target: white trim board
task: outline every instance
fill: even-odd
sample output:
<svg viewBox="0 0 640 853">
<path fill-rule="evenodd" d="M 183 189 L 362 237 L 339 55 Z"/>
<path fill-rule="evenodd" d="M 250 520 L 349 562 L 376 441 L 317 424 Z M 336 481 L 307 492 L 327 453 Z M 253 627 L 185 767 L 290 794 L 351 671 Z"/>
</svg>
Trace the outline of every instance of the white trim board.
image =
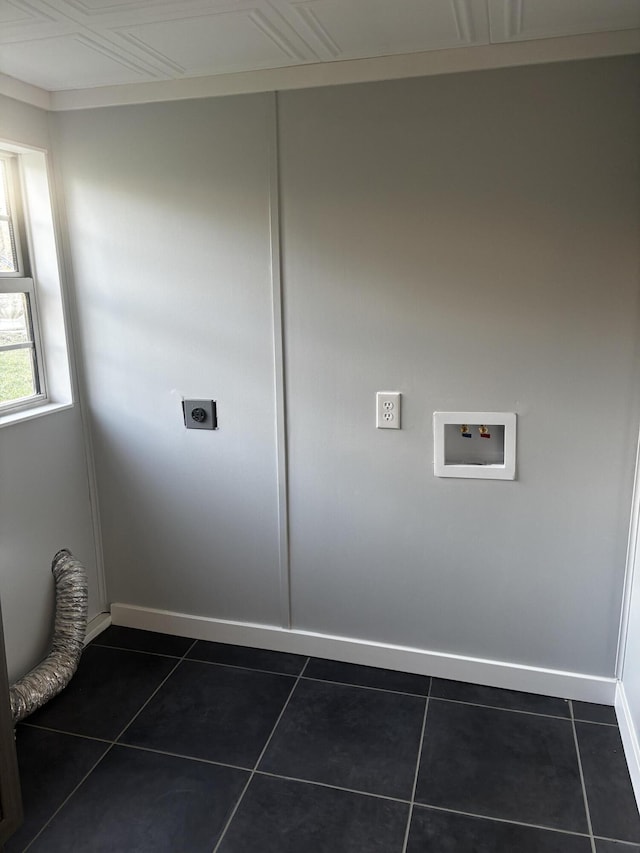
<svg viewBox="0 0 640 853">
<path fill-rule="evenodd" d="M 109 627 L 112 623 L 112 619 L 110 613 L 105 612 L 99 614 L 87 623 L 87 627 L 84 644 L 87 645 L 94 639 Z"/>
<path fill-rule="evenodd" d="M 496 687 L 610 705 L 615 703 L 617 679 L 592 675 L 555 670 L 431 651 L 370 641 L 298 630 L 289 630 L 274 626 L 236 622 L 116 603 L 111 606 L 112 624 L 191 638 L 332 659 L 345 662 L 409 672 Z"/>
<path fill-rule="evenodd" d="M 640 554 L 640 432 L 639 434 L 635 462 L 633 491 L 626 559 L 624 586 L 618 641 L 618 648 L 616 664 L 616 676 L 623 681 L 633 589 L 635 570 Z"/>
<path fill-rule="evenodd" d="M 275 416 L 276 460 L 278 507 L 279 575 L 281 625 L 289 630 L 291 622 L 288 472 L 286 391 L 284 351 L 285 345 L 283 307 L 283 289 L 281 265 L 280 190 L 278 95 L 275 91 L 271 96 L 273 105 L 269 112 L 269 227 L 271 260 L 270 264 L 271 278 L 274 383 L 275 395 Z"/>
<path fill-rule="evenodd" d="M 615 702 L 615 709 L 624 751 L 636 800 L 640 809 L 640 745 L 637 733 L 634 726 L 623 683 L 618 681 Z"/>
</svg>

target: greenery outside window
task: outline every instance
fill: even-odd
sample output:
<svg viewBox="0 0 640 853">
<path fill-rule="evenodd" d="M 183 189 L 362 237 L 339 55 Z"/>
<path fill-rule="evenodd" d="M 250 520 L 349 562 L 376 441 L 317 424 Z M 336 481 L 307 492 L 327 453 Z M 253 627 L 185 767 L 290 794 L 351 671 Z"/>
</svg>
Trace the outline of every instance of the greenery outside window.
<svg viewBox="0 0 640 853">
<path fill-rule="evenodd" d="M 16 155 L 0 150 L 0 412 L 17 410 L 45 400 L 44 369 L 38 327 L 36 294 L 31 270 L 23 202 L 20 190 L 19 160 Z"/>
</svg>

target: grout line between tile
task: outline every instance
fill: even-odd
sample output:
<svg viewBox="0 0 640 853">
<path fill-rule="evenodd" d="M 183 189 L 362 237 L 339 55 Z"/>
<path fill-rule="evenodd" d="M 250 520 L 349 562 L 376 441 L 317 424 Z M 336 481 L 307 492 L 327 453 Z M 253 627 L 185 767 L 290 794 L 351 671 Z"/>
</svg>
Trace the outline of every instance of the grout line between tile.
<svg viewBox="0 0 640 853">
<path fill-rule="evenodd" d="M 167 675 L 133 716 L 115 738 L 116 744 L 119 740 L 142 712 L 149 704 L 159 691 L 173 674 L 197 641 L 195 639 L 182 657 L 177 660 L 175 664 Z"/>
<path fill-rule="evenodd" d="M 409 837 L 414 805 L 419 773 L 425 733 L 428 712 L 430 700 L 430 696 L 427 696 L 426 700 L 418 751 L 415 771 L 407 822 L 402 849 L 402 853 L 406 853 Z"/>
<path fill-rule="evenodd" d="M 254 767 L 228 819 L 223 828 L 219 838 L 212 852 L 217 853 L 244 797 L 246 792 L 267 749 L 284 714 L 290 702 L 292 696 L 311 658 L 307 657 L 301 671 L 292 687 L 288 697 L 277 719 L 267 740 L 255 763 Z"/>
<path fill-rule="evenodd" d="M 569 706 L 571 714 L 571 721 L 577 760 L 583 795 L 586 816 L 591 845 L 592 853 L 597 853 L 596 848 L 590 812 L 586 787 L 583 770 L 577 733 L 573 711 L 573 702 L 569 699 Z"/>
<path fill-rule="evenodd" d="M 254 775 L 264 776 L 270 778 L 279 779 L 304 784 L 322 787 L 347 793 L 389 801 L 406 805 L 410 805 L 410 800 L 377 793 L 370 791 L 348 788 L 333 784 L 299 777 L 289 776 L 268 771 L 255 770 Z"/>
<path fill-rule="evenodd" d="M 34 843 L 46 829 L 65 806 L 95 769 L 111 750 L 114 747 L 112 743 L 91 767 L 69 794 L 43 825 L 40 829 L 23 850 L 24 853 L 29 850 Z"/>
<path fill-rule="evenodd" d="M 266 669 L 218 661 L 205 660 L 200 658 L 187 656 L 199 640 L 194 640 L 183 656 L 172 655 L 118 646 L 102 645 L 94 640 L 91 645 L 98 645 L 102 648 L 111 648 L 124 651 L 129 651 L 180 660 L 192 661 L 213 666 L 222 666 L 249 671 L 261 672 L 269 674 L 286 676 L 292 678 L 297 678 L 301 677 L 306 680 L 343 686 L 349 686 L 369 690 L 375 690 L 399 695 L 423 698 L 427 695 L 439 701 L 456 703 L 475 707 L 479 707 L 562 720 L 570 721 L 571 717 L 559 715 L 498 706 L 484 703 L 434 696 L 430 694 L 433 677 L 429 676 L 421 676 L 430 679 L 430 686 L 427 694 L 366 685 L 309 676 L 298 675 L 277 670 Z M 609 723 L 601 721 L 584 719 L 575 717 L 575 721 L 618 728 L 617 723 Z M 307 658 L 303 670 L 311 658 Z"/>
<path fill-rule="evenodd" d="M 484 708 L 512 713 L 523 714 L 540 717 L 562 720 L 566 722 L 571 722 L 571 717 L 524 710 L 518 709 L 500 707 L 500 706 L 477 703 L 454 699 L 451 699 L 430 695 L 430 697 L 433 701 L 461 704 L 467 706 Z"/>
<path fill-rule="evenodd" d="M 373 792 L 343 787 L 323 782 L 259 770 L 204 758 L 126 743 L 122 743 L 52 728 L 22 722 L 20 725 L 102 743 L 109 747 L 116 746 L 121 749 L 130 749 L 212 765 L 224 767 L 255 775 L 318 786 L 363 796 L 378 798 L 411 806 L 411 812 L 414 806 L 485 820 L 493 821 L 583 837 L 590 837 L 587 834 L 544 825 L 532 824 L 484 814 L 472 813 L 425 803 L 415 802 L 415 792 L 417 781 L 417 773 L 411 800 L 407 800 Z M 637 842 L 630 842 L 598 835 L 599 840 L 612 841 L 621 845 L 637 846 Z M 426 721 L 427 708 L 425 708 L 421 747 L 417 762 L 418 770 L 421 757 Z M 94 769 L 110 749 L 107 749 L 86 776 Z M 29 844 L 36 840 L 35 836 Z M 85 776 L 78 786 L 85 780 Z"/>
<path fill-rule="evenodd" d="M 433 676 L 426 675 L 417 677 L 427 678 L 431 681 L 427 694 L 408 691 L 403 691 L 382 687 L 373 687 L 346 681 L 338 681 L 310 676 L 303 676 L 305 680 L 321 681 L 326 683 L 341 684 L 368 689 L 381 690 L 402 695 L 419 696 L 423 698 L 427 695 L 438 700 L 491 708 L 498 710 L 505 710 L 561 719 L 569 719 L 569 717 L 553 714 L 509 708 L 478 702 L 471 702 L 432 695 L 430 691 L 434 680 Z M 196 657 L 190 658 L 186 657 L 200 640 L 193 640 L 184 655 L 174 655 L 166 653 L 154 652 L 122 646 L 109 645 L 99 643 L 100 634 L 90 645 L 116 649 L 179 659 L 185 659 L 208 664 L 224 666 L 281 675 L 288 675 L 297 679 L 297 674 L 229 663 L 222 661 L 212 661 Z M 617 723 L 609 723 L 602 721 L 585 719 L 580 717 L 574 716 L 575 721 L 617 727 Z M 292 653 L 282 652 L 272 652 L 276 654 L 292 655 Z M 303 667 L 304 670 L 311 659 L 311 655 L 306 661 Z M 296 657 L 303 657 L 301 654 Z"/>
<path fill-rule="evenodd" d="M 431 804 L 417 802 L 413 804 L 420 808 L 424 808 L 456 815 L 491 821 L 541 830 L 586 838 L 590 838 L 588 833 L 579 832 L 546 825 L 523 822 L 506 818 L 502 818 L 491 815 L 475 813 L 457 810 Z"/>
<path fill-rule="evenodd" d="M 225 663 L 220 661 L 209 661 L 196 658 L 186 658 L 184 661 L 204 664 L 210 666 L 220 666 L 247 671 L 263 673 L 283 676 L 296 679 L 300 676 L 295 673 L 286 673 L 281 671 L 265 669 L 255 667 L 243 666 L 236 664 Z"/>
<path fill-rule="evenodd" d="M 182 656 L 158 652 L 154 652 L 142 649 L 138 649 L 121 646 L 101 644 L 95 641 L 90 644 L 90 647 L 96 647 L 136 653 L 169 658 L 174 659 L 182 659 Z M 193 644 L 188 647 L 192 648 Z"/>
<path fill-rule="evenodd" d="M 116 741 L 112 742 L 98 760 L 84 776 L 58 808 L 43 825 L 34 837 L 24 849 L 23 853 L 27 851 L 35 841 L 46 829 L 55 817 L 66 804 L 69 800 L 79 789 L 98 765 L 113 748 L 117 740 L 131 724 L 148 704 L 158 691 L 164 684 L 184 658 L 184 657 L 177 660 L 175 665 L 154 691 L 148 699 L 131 719 L 116 738 Z M 195 639 L 184 654 L 186 655 L 195 644 Z M 90 738 L 93 740 L 100 740 L 96 738 Z M 60 733 L 72 734 L 67 732 Z"/>
<path fill-rule="evenodd" d="M 229 820 L 229 825 L 252 778 L 256 775 L 313 785 L 363 796 L 373 797 L 410 806 L 409 814 L 403 849 L 405 853 L 412 814 L 415 806 L 478 819 L 493 821 L 569 835 L 589 838 L 593 842 L 593 835 L 544 825 L 528 823 L 488 815 L 462 811 L 415 801 L 415 794 L 424 740 L 429 701 L 430 697 L 426 697 L 420 748 L 417 761 L 411 801 L 371 792 L 347 788 L 317 781 L 288 776 L 256 769 L 293 694 L 294 685 L 290 695 L 259 758 L 254 769 L 212 760 L 140 746 L 115 742 L 25 723 L 21 724 L 32 728 L 36 728 L 104 743 L 108 747 L 84 777 L 24 849 L 23 853 L 29 848 L 107 754 L 113 746 L 124 749 L 133 749 L 228 768 L 251 774 Z M 632 842 L 623 842 L 617 839 L 606 839 L 602 840 L 611 840 L 624 845 L 634 846 Z M 218 844 L 223 840 L 221 835 Z"/>
<path fill-rule="evenodd" d="M 29 849 L 114 746 L 139 750 L 236 769 L 250 774 L 248 779 L 224 827 L 213 853 L 217 853 L 254 776 L 259 775 L 310 784 L 365 796 L 371 796 L 409 805 L 409 812 L 402 851 L 406 853 L 414 807 L 419 806 L 455 814 L 590 838 L 592 853 L 596 853 L 595 843 L 575 723 L 573 704 L 569 699 L 570 717 L 526 711 L 432 696 L 431 692 L 433 681 L 431 677 L 427 695 L 356 684 L 309 677 L 304 674 L 312 658 L 307 657 L 298 675 L 197 659 L 187 657 L 198 641 L 194 639 L 181 657 L 114 646 L 101 647 L 165 657 L 177 661 L 168 674 L 113 740 L 58 729 L 27 722 L 21 725 L 103 743 L 108 747 L 104 752 L 40 829 L 24 849 L 24 853 Z M 431 699 L 447 702 L 562 720 L 571 723 L 572 727 L 587 819 L 588 833 L 580 833 L 557 828 L 465 812 L 422 803 L 416 803 L 415 796 L 424 741 L 428 711 Z M 289 704 L 297 685 L 302 679 L 426 699 L 422 728 L 411 799 L 405 800 L 365 791 L 360 791 L 306 779 L 299 779 L 259 770 L 259 765 Z M 180 663 L 186 660 L 213 665 L 286 676 L 296 680 L 253 769 L 131 744 L 120 743 L 120 739 L 177 669 Z M 589 720 L 578 720 L 585 723 L 617 728 L 616 724 Z"/>
<path fill-rule="evenodd" d="M 131 749 L 186 760 L 194 761 L 200 763 L 228 768 L 241 771 L 245 773 L 253 771 L 253 769 L 241 766 L 190 755 L 182 754 L 134 744 L 124 743 L 119 742 L 112 745 L 125 749 Z"/>
<path fill-rule="evenodd" d="M 367 690 L 372 690 L 404 696 L 416 697 L 424 700 L 429 693 L 417 693 L 395 690 L 390 688 L 378 687 L 373 687 L 368 685 L 356 684 L 344 681 L 336 681 L 332 680 L 307 676 L 303 676 L 303 680 L 307 680 L 315 682 L 332 684 L 340 686 L 355 687 Z"/>
<path fill-rule="evenodd" d="M 599 725 L 617 729 L 619 729 L 618 723 L 607 723 L 602 721 L 598 721 L 583 719 L 578 717 L 574 717 L 576 723 L 577 722 L 584 723 L 592 725 Z"/>
<path fill-rule="evenodd" d="M 31 723 L 22 722 L 18 725 L 41 730 L 66 735 L 77 738 L 89 740 L 107 744 L 109 745 L 113 745 L 114 741 L 107 738 L 103 738 L 65 730 L 48 726 L 44 726 Z"/>
</svg>

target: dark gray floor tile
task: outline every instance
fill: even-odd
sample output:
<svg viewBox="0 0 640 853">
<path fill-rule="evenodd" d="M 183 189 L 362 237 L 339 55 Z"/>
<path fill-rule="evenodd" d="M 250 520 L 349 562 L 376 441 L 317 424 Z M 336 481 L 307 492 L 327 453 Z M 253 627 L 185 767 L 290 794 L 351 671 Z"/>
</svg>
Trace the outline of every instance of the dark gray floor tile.
<svg viewBox="0 0 640 853">
<path fill-rule="evenodd" d="M 248 777 L 246 772 L 200 762 L 115 746 L 57 815 L 30 849 L 36 853 L 112 853 L 116 851 L 142 853 L 211 853 Z"/>
<path fill-rule="evenodd" d="M 606 705 L 576 701 L 572 702 L 575 720 L 578 720 L 617 725 L 617 719 L 614 707 Z"/>
<path fill-rule="evenodd" d="M 571 722 L 530 714 L 516 714 L 505 711 L 430 699 L 416 797 L 417 802 L 469 813 L 578 832 L 587 832 L 584 801 Z"/>
<path fill-rule="evenodd" d="M 415 774 L 425 703 L 423 698 L 302 679 L 298 684 L 260 765 L 260 769 L 282 775 L 330 784 L 359 791 L 401 798 L 410 798 Z"/>
<path fill-rule="evenodd" d="M 108 744 L 75 736 L 20 725 L 17 729 L 17 748 L 24 813 L 24 823 L 5 845 L 5 853 L 18 853 L 31 841 L 108 748 Z"/>
<path fill-rule="evenodd" d="M 422 696 L 428 695 L 430 684 L 430 677 L 372 667 L 312 658 L 304 672 L 304 677 L 374 688 L 416 694 Z"/>
<path fill-rule="evenodd" d="M 620 842 L 596 839 L 596 849 L 597 853 L 640 853 L 640 845 L 628 844 Z"/>
<path fill-rule="evenodd" d="M 295 683 L 293 677 L 184 660 L 122 737 L 123 742 L 249 768 L 253 768 Z"/>
<path fill-rule="evenodd" d="M 619 732 L 616 727 L 576 722 L 576 728 L 594 834 L 605 838 L 636 842 L 640 842 L 640 820 L 627 767 Z"/>
<path fill-rule="evenodd" d="M 78 670 L 65 690 L 28 719 L 30 723 L 96 737 L 114 739 L 169 673 L 176 663 L 174 659 L 91 645 L 84 650 Z"/>
<path fill-rule="evenodd" d="M 229 828 L 219 849 L 219 853 L 248 853 L 253 850 L 263 853 L 373 853 L 401 853 L 408 814 L 408 805 L 365 795 L 351 793 L 305 783 L 255 775 Z"/>
<path fill-rule="evenodd" d="M 431 693 L 433 697 L 513 710 L 552 715 L 570 718 L 570 710 L 568 701 L 559 698 L 465 683 L 442 679 L 434 678 L 432 684 Z"/>
<path fill-rule="evenodd" d="M 186 657 L 190 659 L 268 671 L 292 675 L 299 675 L 307 659 L 303 656 L 273 651 L 214 642 L 198 641 Z"/>
<path fill-rule="evenodd" d="M 93 640 L 91 645 L 108 646 L 178 657 L 182 657 L 194 642 L 192 639 L 119 626 L 111 626 Z"/>
<path fill-rule="evenodd" d="M 589 838 L 550 830 L 546 830 L 438 811 L 415 805 L 412 818 L 407 853 L 591 853 L 591 844 Z"/>
</svg>

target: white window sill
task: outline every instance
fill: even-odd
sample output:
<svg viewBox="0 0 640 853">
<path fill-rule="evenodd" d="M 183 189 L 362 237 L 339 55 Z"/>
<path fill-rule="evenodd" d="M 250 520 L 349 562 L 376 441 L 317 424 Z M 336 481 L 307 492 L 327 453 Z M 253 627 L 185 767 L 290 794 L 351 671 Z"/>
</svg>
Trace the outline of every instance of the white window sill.
<svg viewBox="0 0 640 853">
<path fill-rule="evenodd" d="M 8 426 L 48 415 L 52 413 L 72 408 L 74 406 L 73 402 L 49 402 L 41 404 L 34 404 L 34 406 L 17 411 L 0 414 L 0 428 Z"/>
</svg>

